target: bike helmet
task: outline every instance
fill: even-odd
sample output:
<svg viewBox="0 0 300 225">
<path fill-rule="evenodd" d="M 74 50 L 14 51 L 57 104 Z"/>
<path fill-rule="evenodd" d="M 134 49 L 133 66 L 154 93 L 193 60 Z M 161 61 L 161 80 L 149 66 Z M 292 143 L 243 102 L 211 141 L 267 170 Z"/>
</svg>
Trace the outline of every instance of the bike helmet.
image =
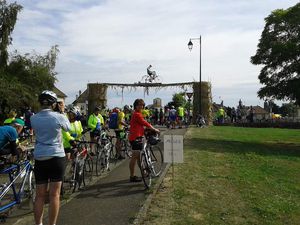
<svg viewBox="0 0 300 225">
<path fill-rule="evenodd" d="M 78 114 L 78 110 L 74 107 L 70 107 L 72 108 L 69 108 L 68 112 L 71 113 L 75 114 L 76 116 Z"/>
<path fill-rule="evenodd" d="M 12 124 L 19 126 L 23 126 L 21 127 L 25 126 L 25 124 L 24 120 L 20 119 L 21 118 L 16 118 L 16 119 L 12 121 Z"/>
<path fill-rule="evenodd" d="M 57 102 L 57 96 L 54 92 L 47 90 L 44 91 L 40 94 L 38 98 L 39 102 L 43 105 L 51 105 Z"/>
<path fill-rule="evenodd" d="M 118 113 L 120 112 L 120 109 L 117 107 L 116 106 L 113 110 L 113 112 Z"/>
</svg>

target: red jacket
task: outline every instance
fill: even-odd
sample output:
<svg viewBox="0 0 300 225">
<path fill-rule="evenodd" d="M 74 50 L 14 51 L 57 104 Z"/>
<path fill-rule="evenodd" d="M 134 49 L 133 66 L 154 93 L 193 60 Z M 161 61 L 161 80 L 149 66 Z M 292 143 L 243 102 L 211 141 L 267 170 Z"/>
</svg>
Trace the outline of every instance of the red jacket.
<svg viewBox="0 0 300 225">
<path fill-rule="evenodd" d="M 143 136 L 144 136 L 144 127 L 151 127 L 151 124 L 150 124 L 145 120 L 140 112 L 136 111 L 135 110 L 131 117 L 130 126 L 129 141 L 133 141 L 137 138 Z"/>
</svg>

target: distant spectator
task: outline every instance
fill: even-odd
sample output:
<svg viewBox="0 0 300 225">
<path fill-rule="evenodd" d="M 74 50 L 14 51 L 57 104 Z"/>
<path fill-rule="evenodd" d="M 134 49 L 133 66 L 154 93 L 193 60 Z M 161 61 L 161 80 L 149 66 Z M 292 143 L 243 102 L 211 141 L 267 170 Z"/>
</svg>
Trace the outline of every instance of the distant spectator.
<svg viewBox="0 0 300 225">
<path fill-rule="evenodd" d="M 163 125 L 164 123 L 164 113 L 162 108 L 160 108 L 159 115 L 159 121 L 160 125 Z"/>
<path fill-rule="evenodd" d="M 251 123 L 255 122 L 254 121 L 254 110 L 252 106 L 250 106 L 249 117 L 250 124 Z"/>
<path fill-rule="evenodd" d="M 231 122 L 234 123 L 236 122 L 237 113 L 234 107 L 232 107 L 231 112 Z"/>
<path fill-rule="evenodd" d="M 9 112 L 8 118 L 4 121 L 4 125 L 8 125 L 12 123 L 12 121 L 14 121 L 17 115 L 16 111 L 17 110 L 13 109 Z"/>
<path fill-rule="evenodd" d="M 238 106 L 236 113 L 238 121 L 241 121 L 242 119 L 242 115 L 241 110 Z"/>
<path fill-rule="evenodd" d="M 218 121 L 219 124 L 223 124 L 224 122 L 225 115 L 225 111 L 224 111 L 223 107 L 220 107 L 220 108 L 217 113 L 217 117 Z"/>
</svg>

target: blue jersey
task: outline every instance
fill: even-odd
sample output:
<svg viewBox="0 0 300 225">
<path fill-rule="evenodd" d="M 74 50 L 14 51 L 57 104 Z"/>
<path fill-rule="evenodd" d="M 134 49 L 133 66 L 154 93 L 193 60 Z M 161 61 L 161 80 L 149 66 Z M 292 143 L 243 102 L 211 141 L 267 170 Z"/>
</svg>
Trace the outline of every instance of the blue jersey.
<svg viewBox="0 0 300 225">
<path fill-rule="evenodd" d="M 63 144 L 62 129 L 68 131 L 71 129 L 70 124 L 67 118 L 62 114 L 53 111 L 49 109 L 45 109 L 31 117 L 31 125 L 35 133 L 36 137 L 36 141 L 34 153 L 34 158 L 37 159 L 47 157 L 64 157 L 65 155 Z"/>
<path fill-rule="evenodd" d="M 17 132 L 15 128 L 11 126 L 7 126 L 7 125 L 5 126 L 1 126 L 0 129 L 0 149 L 2 149 L 7 143 L 12 142 L 17 140 L 18 136 Z"/>
</svg>

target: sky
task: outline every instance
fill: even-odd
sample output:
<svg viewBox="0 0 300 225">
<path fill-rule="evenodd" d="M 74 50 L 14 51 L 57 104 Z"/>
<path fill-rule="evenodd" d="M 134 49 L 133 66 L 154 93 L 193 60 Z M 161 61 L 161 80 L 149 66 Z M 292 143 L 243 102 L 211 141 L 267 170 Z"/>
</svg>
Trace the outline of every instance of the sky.
<svg viewBox="0 0 300 225">
<path fill-rule="evenodd" d="M 201 49 L 202 81 L 211 81 L 213 101 L 219 103 L 223 100 L 225 105 L 236 106 L 240 98 L 247 105 L 263 105 L 263 101 L 257 97 L 257 92 L 261 86 L 258 77 L 261 67 L 250 64 L 250 57 L 255 54 L 261 33 L 265 24 L 264 18 L 268 16 L 273 10 L 281 8 L 285 9 L 295 5 L 300 0 L 161 0 L 157 1 L 149 0 L 17 0 L 17 3 L 24 7 L 18 16 L 18 20 L 12 36 L 14 42 L 10 47 L 10 51 L 17 50 L 21 53 L 29 53 L 34 51 L 44 55 L 53 45 L 58 45 L 60 51 L 57 62 L 56 69 L 58 73 L 56 86 L 68 95 L 67 103 L 71 103 L 80 90 L 84 91 L 89 83 L 132 83 L 140 81 L 146 73 L 146 68 L 151 64 L 163 83 L 199 81 L 199 59 L 200 44 L 198 40 L 193 41 L 193 50 L 189 51 L 187 45 L 190 38 L 202 38 Z M 144 95 L 144 90 L 140 88 L 134 91 L 125 89 L 122 96 L 121 90 L 108 89 L 108 107 L 130 104 L 137 98 L 144 98 L 147 104 L 152 103 L 152 99 L 156 97 L 162 98 L 164 104 L 170 101 L 173 94 L 183 90 L 176 88 L 163 89 L 159 91 L 151 90 L 149 96 Z M 15 1 L 7 0 L 8 4 Z"/>
</svg>

